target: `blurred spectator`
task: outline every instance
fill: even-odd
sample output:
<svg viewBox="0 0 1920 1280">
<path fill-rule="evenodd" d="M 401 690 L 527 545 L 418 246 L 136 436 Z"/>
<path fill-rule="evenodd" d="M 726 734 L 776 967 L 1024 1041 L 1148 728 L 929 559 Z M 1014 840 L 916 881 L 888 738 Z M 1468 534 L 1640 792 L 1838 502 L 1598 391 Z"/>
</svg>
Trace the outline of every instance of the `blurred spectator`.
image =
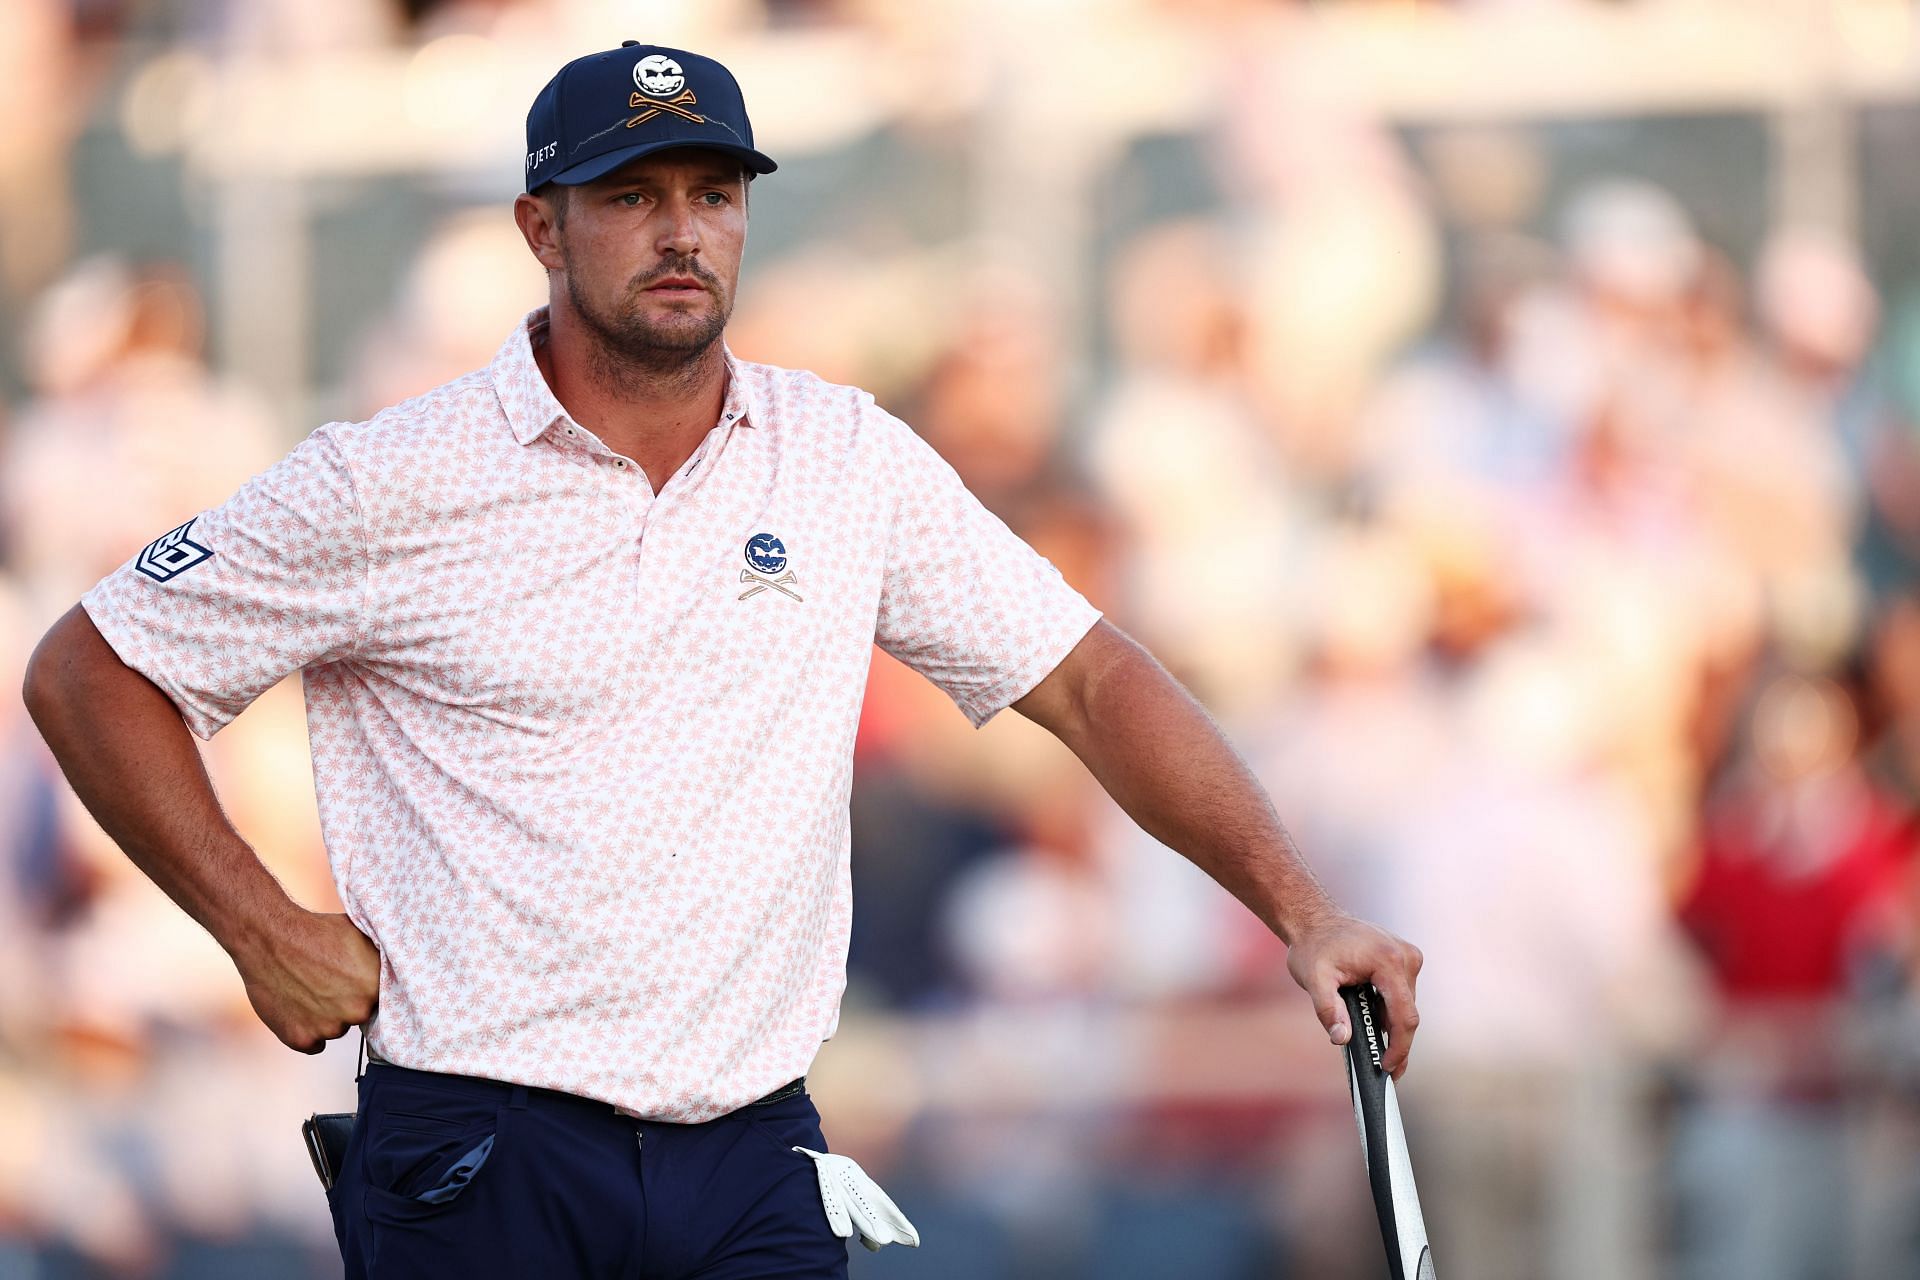
<svg viewBox="0 0 1920 1280">
<path fill-rule="evenodd" d="M 1890 944 L 1919 833 L 1913 812 L 1877 786 L 1859 763 L 1859 714 L 1847 690 L 1833 682 L 1783 674 L 1767 683 L 1753 707 L 1750 734 L 1738 766 L 1706 815 L 1698 869 L 1680 907 L 1680 918 L 1702 951 L 1724 1011 L 1704 1046 L 1699 1091 L 1681 1118 L 1675 1153 L 1681 1274 L 1690 1277 L 1795 1277 L 1839 1273 L 1848 1255 L 1849 1152 L 1847 1039 L 1837 1016 L 1860 979 L 1867 954 Z"/>
<path fill-rule="evenodd" d="M 1432 218 L 1396 138 L 1340 83 L 1340 69 L 1315 55 L 1302 20 L 1283 10 L 1247 22 L 1236 35 L 1221 81 L 1225 116 L 1216 163 L 1223 186 L 1243 203 L 1247 231 L 1233 265 L 1242 289 L 1247 319 L 1246 379 L 1289 462 L 1309 484 L 1338 491 L 1355 463 L 1351 417 L 1396 349 L 1421 331 L 1438 302 L 1440 255 Z"/>
<path fill-rule="evenodd" d="M 1560 262 L 1549 246 L 1521 235 L 1491 234 L 1468 241 L 1462 252 L 1460 324 L 1383 376 L 1356 423 L 1372 483 L 1388 492 L 1446 477 L 1524 488 L 1549 482 L 1566 465 L 1573 427 L 1593 379 L 1579 352 L 1584 333 L 1579 311 L 1557 279 Z"/>
<path fill-rule="evenodd" d="M 199 295 L 187 272 L 171 263 L 136 266 L 101 256 L 79 264 L 40 300 L 27 337 L 29 375 L 37 396 L 21 409 L 0 458 L 5 553 L 32 601 L 33 617 L 48 621 L 141 545 L 224 498 L 273 459 L 276 430 L 266 407 L 243 388 L 210 372 L 203 361 L 203 316 Z"/>
<path fill-rule="evenodd" d="M 1878 737 L 1867 744 L 1866 763 L 1874 782 L 1909 811 L 1920 812 L 1920 596 L 1909 593 L 1887 601 L 1871 632 L 1870 676 L 1877 703 L 1885 718 Z"/>
<path fill-rule="evenodd" d="M 1301 573 L 1315 606 L 1308 624 L 1309 661 L 1291 698 L 1276 709 L 1270 744 L 1257 756 L 1258 768 L 1297 842 L 1312 851 L 1317 872 L 1337 899 L 1373 919 L 1401 904 L 1391 887 L 1400 806 L 1427 788 L 1452 751 L 1443 677 L 1426 663 L 1427 645 L 1437 626 L 1435 584 L 1411 542 L 1393 529 L 1332 530 Z"/>
<path fill-rule="evenodd" d="M 1142 640 L 1213 709 L 1231 719 L 1276 697 L 1290 666 L 1285 612 L 1293 597 L 1287 572 L 1300 533 L 1284 465 L 1241 383 L 1245 316 L 1229 245 L 1218 226 L 1190 221 L 1152 228 L 1124 247 L 1114 272 L 1110 304 L 1119 368 L 1094 417 L 1087 444 L 1090 468 L 1101 493 L 1121 520 L 1128 540 L 1121 587 L 1125 614 L 1138 619 Z"/>
<path fill-rule="evenodd" d="M 353 416 L 362 418 L 488 364 L 501 342 L 527 312 L 546 303 L 545 275 L 510 217 L 497 208 L 467 210 L 447 217 L 422 246 L 386 315 L 369 325 L 353 373 Z"/>
<path fill-rule="evenodd" d="M 1005 270 L 986 270 L 962 286 L 963 295 L 952 304 L 957 314 L 951 333 L 911 398 L 906 416 L 918 432 L 947 460 L 986 507 L 1003 515 L 1034 491 L 1058 486 L 1055 449 L 1063 425 L 1064 363 L 1057 316 L 1028 281 Z"/>
<path fill-rule="evenodd" d="M 20 0 L 0 7 L 0 112 L 9 120 L 34 122 L 0 150 L 0 289 L 9 300 L 25 299 L 63 267 L 71 251 L 73 227 L 66 154 L 83 120 L 85 100 L 67 7 L 58 0 Z"/>
</svg>

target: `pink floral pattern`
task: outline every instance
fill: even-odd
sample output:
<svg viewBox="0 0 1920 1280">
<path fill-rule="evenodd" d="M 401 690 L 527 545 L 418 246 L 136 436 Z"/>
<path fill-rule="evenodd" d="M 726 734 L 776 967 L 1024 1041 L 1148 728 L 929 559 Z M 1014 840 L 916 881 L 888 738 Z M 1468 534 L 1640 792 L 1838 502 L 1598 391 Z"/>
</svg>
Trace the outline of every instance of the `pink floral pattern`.
<svg viewBox="0 0 1920 1280">
<path fill-rule="evenodd" d="M 319 805 L 333 874 L 349 914 L 384 953 L 371 1049 L 398 1065 L 524 1082 L 598 1098 L 650 1119 L 697 1123 L 736 1108 L 804 1072 L 837 1025 L 850 925 L 848 802 L 856 724 L 874 641 L 935 681 L 977 725 L 1040 682 L 1099 618 L 1096 609 L 971 496 L 945 461 L 863 392 L 798 372 L 733 360 L 726 409 L 691 461 L 654 494 L 643 471 L 569 419 L 532 359 L 546 319 L 534 311 L 489 366 L 358 424 L 330 423 L 191 526 L 190 539 L 212 553 L 159 580 L 130 561 L 87 593 L 82 604 L 120 657 L 168 693 L 195 734 L 210 737 L 286 673 L 303 669 Z"/>
</svg>

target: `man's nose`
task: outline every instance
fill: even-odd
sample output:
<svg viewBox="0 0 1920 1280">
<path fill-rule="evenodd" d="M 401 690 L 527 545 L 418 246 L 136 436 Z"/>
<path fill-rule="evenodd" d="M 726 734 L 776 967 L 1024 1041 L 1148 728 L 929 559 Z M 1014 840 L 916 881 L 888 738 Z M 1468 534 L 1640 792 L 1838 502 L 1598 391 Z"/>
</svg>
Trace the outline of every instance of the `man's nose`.
<svg viewBox="0 0 1920 1280">
<path fill-rule="evenodd" d="M 698 224 L 689 202 L 669 201 L 663 206 L 664 222 L 659 231 L 657 247 L 662 253 L 690 254 L 697 253 L 699 246 Z"/>
</svg>

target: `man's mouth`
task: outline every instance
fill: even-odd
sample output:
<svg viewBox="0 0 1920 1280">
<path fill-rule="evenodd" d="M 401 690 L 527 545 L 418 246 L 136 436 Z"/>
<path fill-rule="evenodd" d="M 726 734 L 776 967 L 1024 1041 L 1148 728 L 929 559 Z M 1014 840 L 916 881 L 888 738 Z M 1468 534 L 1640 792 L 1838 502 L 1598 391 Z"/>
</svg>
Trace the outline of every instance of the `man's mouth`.
<svg viewBox="0 0 1920 1280">
<path fill-rule="evenodd" d="M 708 292 L 705 286 L 696 278 L 688 276 L 672 276 L 664 278 L 645 288 L 644 292 L 654 296 L 669 299 L 688 299 Z"/>
</svg>

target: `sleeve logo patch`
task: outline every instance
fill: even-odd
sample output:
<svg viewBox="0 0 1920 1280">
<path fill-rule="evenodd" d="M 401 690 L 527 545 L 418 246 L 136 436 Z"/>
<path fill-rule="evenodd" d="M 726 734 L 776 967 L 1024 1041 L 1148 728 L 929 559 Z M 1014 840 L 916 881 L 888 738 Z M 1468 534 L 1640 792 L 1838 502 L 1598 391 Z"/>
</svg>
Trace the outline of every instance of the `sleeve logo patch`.
<svg viewBox="0 0 1920 1280">
<path fill-rule="evenodd" d="M 135 568 L 156 582 L 165 582 L 211 558 L 212 550 L 192 540 L 189 535 L 197 517 L 158 538 L 144 548 L 135 561 Z"/>
</svg>

